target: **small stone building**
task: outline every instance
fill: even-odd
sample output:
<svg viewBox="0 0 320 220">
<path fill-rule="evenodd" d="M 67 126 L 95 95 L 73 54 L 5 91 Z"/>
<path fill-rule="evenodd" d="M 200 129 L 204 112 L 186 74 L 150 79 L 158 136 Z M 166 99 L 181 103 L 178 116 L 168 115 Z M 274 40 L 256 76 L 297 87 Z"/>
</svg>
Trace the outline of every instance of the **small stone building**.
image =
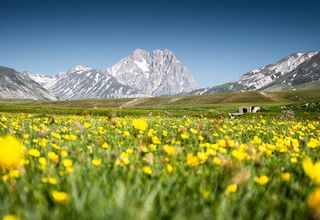
<svg viewBox="0 0 320 220">
<path fill-rule="evenodd" d="M 257 106 L 246 106 L 242 107 L 239 107 L 239 111 L 234 113 L 229 113 L 230 116 L 240 116 L 246 113 L 255 113 L 261 110 L 261 108 Z"/>
</svg>

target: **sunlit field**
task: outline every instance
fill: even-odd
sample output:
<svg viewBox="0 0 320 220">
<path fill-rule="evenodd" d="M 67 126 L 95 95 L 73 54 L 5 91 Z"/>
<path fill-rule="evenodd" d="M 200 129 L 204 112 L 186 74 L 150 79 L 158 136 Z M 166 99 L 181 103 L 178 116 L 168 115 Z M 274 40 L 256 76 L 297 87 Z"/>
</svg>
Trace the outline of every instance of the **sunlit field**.
<svg viewBox="0 0 320 220">
<path fill-rule="evenodd" d="M 0 215 L 5 219 L 234 219 L 307 219 L 320 217 L 320 150 L 320 122 L 307 115 L 303 118 L 272 114 L 257 114 L 236 118 L 212 118 L 187 116 L 175 117 L 151 115 L 141 117 L 65 116 L 41 115 L 17 113 L 2 113 L 0 117 L 0 197 Z"/>
</svg>

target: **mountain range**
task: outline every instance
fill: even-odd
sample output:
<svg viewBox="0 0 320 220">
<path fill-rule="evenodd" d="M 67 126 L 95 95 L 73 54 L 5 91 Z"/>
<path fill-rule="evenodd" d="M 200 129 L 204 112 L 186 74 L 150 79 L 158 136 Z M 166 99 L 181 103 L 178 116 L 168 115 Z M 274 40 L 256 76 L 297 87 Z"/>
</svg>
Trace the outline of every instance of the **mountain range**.
<svg viewBox="0 0 320 220">
<path fill-rule="evenodd" d="M 269 91 L 274 91 L 293 90 L 297 88 L 304 88 L 308 89 L 311 85 L 320 85 L 320 53 L 315 51 L 302 53 L 302 52 L 292 54 L 282 59 L 276 63 L 267 65 L 243 74 L 238 80 L 230 82 L 224 84 L 207 88 L 203 88 L 192 91 L 190 94 L 206 94 L 228 92 L 250 91 L 254 90 Z"/>
<path fill-rule="evenodd" d="M 144 97 L 168 95 L 176 95 L 180 93 L 191 92 L 197 87 L 191 73 L 181 61 L 177 60 L 174 54 L 168 49 L 149 52 L 137 48 L 132 54 L 105 70 L 101 70 L 81 65 L 76 66 L 66 72 L 56 74 L 55 76 L 48 76 L 27 71 L 19 72 L 13 69 L 5 67 L 0 67 L 0 77 L 2 83 L 0 85 L 0 98 L 18 98 L 39 99 L 62 100 L 88 99 L 95 98 L 121 98 Z"/>
<path fill-rule="evenodd" d="M 12 98 L 48 100 L 67 100 L 101 98 L 127 98 L 161 96 L 170 95 L 181 95 L 206 94 L 224 92 L 235 92 L 256 90 L 271 91 L 277 91 L 293 89 L 302 89 L 320 86 L 320 53 L 315 51 L 294 53 L 282 59 L 276 63 L 267 65 L 243 74 L 238 80 L 226 83 L 222 85 L 198 89 L 191 73 L 183 63 L 177 59 L 173 52 L 167 49 L 163 50 L 157 50 L 150 52 L 140 49 L 136 49 L 133 53 L 122 59 L 117 63 L 105 70 L 100 70 L 86 66 L 80 65 L 76 66 L 65 72 L 50 76 L 25 71 L 19 72 L 11 68 L 5 67 L 0 67 L 0 98 Z"/>
</svg>

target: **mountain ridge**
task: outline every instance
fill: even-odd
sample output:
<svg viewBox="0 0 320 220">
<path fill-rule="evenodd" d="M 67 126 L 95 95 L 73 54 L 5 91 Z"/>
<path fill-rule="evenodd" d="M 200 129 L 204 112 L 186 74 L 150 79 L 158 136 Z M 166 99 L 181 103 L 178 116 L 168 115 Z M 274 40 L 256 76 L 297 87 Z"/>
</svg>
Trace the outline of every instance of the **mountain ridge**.
<svg viewBox="0 0 320 220">
<path fill-rule="evenodd" d="M 136 49 L 128 56 L 122 59 L 117 63 L 105 70 L 100 70 L 84 65 L 77 65 L 66 72 L 59 73 L 53 76 L 49 76 L 42 74 L 33 73 L 29 71 L 18 72 L 14 70 L 14 74 L 16 74 L 28 81 L 35 83 L 41 87 L 44 93 L 53 94 L 44 96 L 34 95 L 29 97 L 35 99 L 58 99 L 62 100 L 75 99 L 102 98 L 128 98 L 145 97 L 167 95 L 176 95 L 179 93 L 192 91 L 196 86 L 195 82 L 191 74 L 183 63 L 177 60 L 173 52 L 167 49 L 162 50 L 158 49 L 150 52 L 140 49 Z M 3 97 L 20 97 L 17 95 L 10 95 L 8 89 Z M 22 83 L 20 79 L 19 83 Z"/>
<path fill-rule="evenodd" d="M 317 86 L 320 81 L 320 53 L 316 51 L 302 52 L 293 53 L 281 59 L 276 63 L 263 66 L 250 71 L 240 76 L 238 80 L 232 81 L 221 85 L 205 88 L 196 89 L 196 84 L 191 73 L 183 63 L 177 59 L 174 53 L 167 49 L 161 50 L 159 49 L 149 52 L 142 49 L 136 49 L 126 57 L 122 58 L 119 62 L 104 70 L 95 69 L 95 68 L 83 65 L 77 65 L 64 72 L 51 76 L 24 71 L 19 72 L 11 68 L 5 67 L 0 67 L 0 98 L 22 98 L 60 100 L 86 99 L 99 98 L 134 98 L 158 96 L 186 95 L 250 91 L 278 91 L 313 88 Z"/>
<path fill-rule="evenodd" d="M 226 92 L 236 92 L 245 91 L 262 90 L 266 90 L 270 87 L 276 84 L 280 84 L 287 88 L 291 88 L 291 83 L 296 76 L 295 74 L 290 74 L 298 69 L 306 74 L 306 71 L 303 70 L 309 67 L 309 71 L 313 71 L 313 78 L 308 77 L 300 73 L 300 80 L 296 81 L 296 85 L 310 82 L 320 80 L 320 73 L 319 69 L 315 70 L 311 70 L 316 66 L 319 67 L 320 63 L 320 53 L 316 51 L 311 51 L 307 52 L 297 52 L 287 56 L 281 59 L 274 64 L 269 64 L 250 71 L 240 76 L 239 80 L 228 82 L 224 84 L 211 87 L 197 89 L 188 94 L 206 94 Z M 315 60 L 312 65 L 309 62 L 310 60 Z M 281 87 L 277 88 L 281 90 Z"/>
</svg>

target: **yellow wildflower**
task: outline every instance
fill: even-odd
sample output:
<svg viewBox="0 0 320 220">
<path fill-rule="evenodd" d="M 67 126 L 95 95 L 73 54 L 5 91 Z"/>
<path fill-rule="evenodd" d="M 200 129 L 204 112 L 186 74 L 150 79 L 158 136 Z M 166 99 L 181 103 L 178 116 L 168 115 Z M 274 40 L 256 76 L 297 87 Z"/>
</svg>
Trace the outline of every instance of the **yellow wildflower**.
<svg viewBox="0 0 320 220">
<path fill-rule="evenodd" d="M 309 159 L 305 159 L 302 164 L 304 171 L 309 178 L 314 182 L 317 184 L 320 184 L 320 162 L 316 162 L 314 165 L 311 160 L 311 159 L 307 158 Z"/>
<path fill-rule="evenodd" d="M 241 161 L 247 158 L 247 154 L 248 153 L 237 150 L 233 150 L 232 152 L 232 156 L 238 160 Z"/>
<path fill-rule="evenodd" d="M 217 145 L 221 147 L 222 147 L 222 148 L 227 146 L 227 144 L 225 140 L 226 139 L 220 139 L 219 141 L 218 139 Z"/>
<path fill-rule="evenodd" d="M 290 160 L 291 163 L 297 163 L 297 158 L 295 157 L 291 157 Z"/>
<path fill-rule="evenodd" d="M 100 159 L 93 159 L 92 162 L 93 165 L 97 167 L 101 165 L 102 160 Z"/>
<path fill-rule="evenodd" d="M 309 207 L 314 213 L 319 214 L 320 214 L 320 188 L 317 188 L 309 195 L 308 200 L 307 202 Z"/>
<path fill-rule="evenodd" d="M 9 177 L 13 178 L 17 178 L 21 175 L 20 174 L 19 170 L 10 170 L 9 175 Z"/>
<path fill-rule="evenodd" d="M 129 154 L 130 154 L 129 152 L 123 152 L 119 155 L 121 156 L 117 159 L 115 164 L 121 166 L 128 165 L 130 163 L 129 158 Z M 130 149 L 126 150 L 128 151 Z"/>
<path fill-rule="evenodd" d="M 283 172 L 281 176 L 282 180 L 289 182 L 291 179 L 291 173 L 287 172 L 284 172 L 284 174 Z"/>
<path fill-rule="evenodd" d="M 197 157 L 201 163 L 202 163 L 206 162 L 207 158 L 207 157 L 206 153 L 202 152 L 197 152 Z"/>
<path fill-rule="evenodd" d="M 53 137 L 57 139 L 61 139 L 61 135 L 57 133 L 53 132 L 51 133 L 52 137 Z"/>
<path fill-rule="evenodd" d="M 152 140 L 153 144 L 157 144 L 155 145 L 160 144 L 161 144 L 161 142 L 157 136 L 152 136 Z"/>
<path fill-rule="evenodd" d="M 42 138 L 39 143 L 39 146 L 42 147 L 46 147 L 47 145 L 48 140 L 46 138 Z"/>
<path fill-rule="evenodd" d="M 69 200 L 70 199 L 70 195 L 68 193 L 57 191 L 53 191 L 52 194 L 51 194 L 55 202 L 62 203 L 63 203 Z"/>
<path fill-rule="evenodd" d="M 38 160 L 40 165 L 43 167 L 45 167 L 47 164 L 46 158 L 42 157 L 41 156 Z"/>
<path fill-rule="evenodd" d="M 61 157 L 67 157 L 68 156 L 68 152 L 65 150 L 61 150 L 60 153 Z"/>
<path fill-rule="evenodd" d="M 231 184 L 227 186 L 226 191 L 228 193 L 233 193 L 237 191 L 238 187 L 236 184 Z"/>
<path fill-rule="evenodd" d="M 318 139 L 311 138 L 309 142 L 307 144 L 308 147 L 311 148 L 315 148 L 319 146 L 320 145 L 320 141 L 316 140 Z"/>
<path fill-rule="evenodd" d="M 222 163 L 221 159 L 217 157 L 214 157 L 213 160 L 214 164 L 219 165 L 223 164 Z"/>
<path fill-rule="evenodd" d="M 6 136 L 8 137 L 1 137 L 0 140 L 0 168 L 17 168 L 23 156 L 23 152 L 24 148 L 22 144 L 15 138 L 10 136 Z"/>
<path fill-rule="evenodd" d="M 144 166 L 143 168 L 143 172 L 149 175 L 151 175 L 153 171 L 152 171 L 151 167 L 147 166 Z"/>
<path fill-rule="evenodd" d="M 56 180 L 58 179 L 50 177 L 49 179 L 48 177 L 48 183 L 52 185 L 56 185 L 58 181 Z"/>
<path fill-rule="evenodd" d="M 18 216 L 10 214 L 8 214 L 2 217 L 4 218 L 1 219 L 6 220 L 19 220 Z"/>
<path fill-rule="evenodd" d="M 187 164 L 190 166 L 198 166 L 200 162 L 197 156 L 194 156 L 193 153 L 188 153 L 187 156 Z"/>
<path fill-rule="evenodd" d="M 64 166 L 67 168 L 68 168 L 72 167 L 73 163 L 72 160 L 68 159 L 65 159 L 62 161 Z"/>
<path fill-rule="evenodd" d="M 106 149 L 110 147 L 109 146 L 108 143 L 104 142 L 102 145 L 102 148 Z"/>
<path fill-rule="evenodd" d="M 34 157 L 39 157 L 40 155 L 40 151 L 36 149 L 30 149 L 28 152 L 28 154 Z"/>
<path fill-rule="evenodd" d="M 166 137 L 167 137 L 168 133 L 165 129 L 162 133 L 163 136 Z"/>
<path fill-rule="evenodd" d="M 147 129 L 148 125 L 146 121 L 142 119 L 134 119 L 132 123 L 133 127 L 137 130 L 141 131 L 145 131 Z"/>
<path fill-rule="evenodd" d="M 181 136 L 181 138 L 185 140 L 189 138 L 189 134 L 187 133 L 182 133 Z"/>
<path fill-rule="evenodd" d="M 175 147 L 170 146 L 168 145 L 164 145 L 163 150 L 164 148 L 164 150 L 168 155 L 172 155 L 175 154 Z"/>
<path fill-rule="evenodd" d="M 166 167 L 167 172 L 170 174 L 173 172 L 173 168 L 172 165 L 168 164 Z"/>
<path fill-rule="evenodd" d="M 85 122 L 83 126 L 83 127 L 87 129 L 91 127 L 92 125 L 89 123 Z"/>
<path fill-rule="evenodd" d="M 51 151 L 51 152 L 48 153 L 48 155 L 49 159 L 53 161 L 57 161 L 59 158 L 59 157 L 56 153 Z"/>
<path fill-rule="evenodd" d="M 252 140 L 252 143 L 257 145 L 261 144 L 262 141 L 261 140 L 258 136 L 254 136 Z"/>
<path fill-rule="evenodd" d="M 260 185 L 265 185 L 269 182 L 269 178 L 267 176 L 263 175 L 262 176 L 256 177 L 255 176 L 254 181 Z"/>
</svg>

